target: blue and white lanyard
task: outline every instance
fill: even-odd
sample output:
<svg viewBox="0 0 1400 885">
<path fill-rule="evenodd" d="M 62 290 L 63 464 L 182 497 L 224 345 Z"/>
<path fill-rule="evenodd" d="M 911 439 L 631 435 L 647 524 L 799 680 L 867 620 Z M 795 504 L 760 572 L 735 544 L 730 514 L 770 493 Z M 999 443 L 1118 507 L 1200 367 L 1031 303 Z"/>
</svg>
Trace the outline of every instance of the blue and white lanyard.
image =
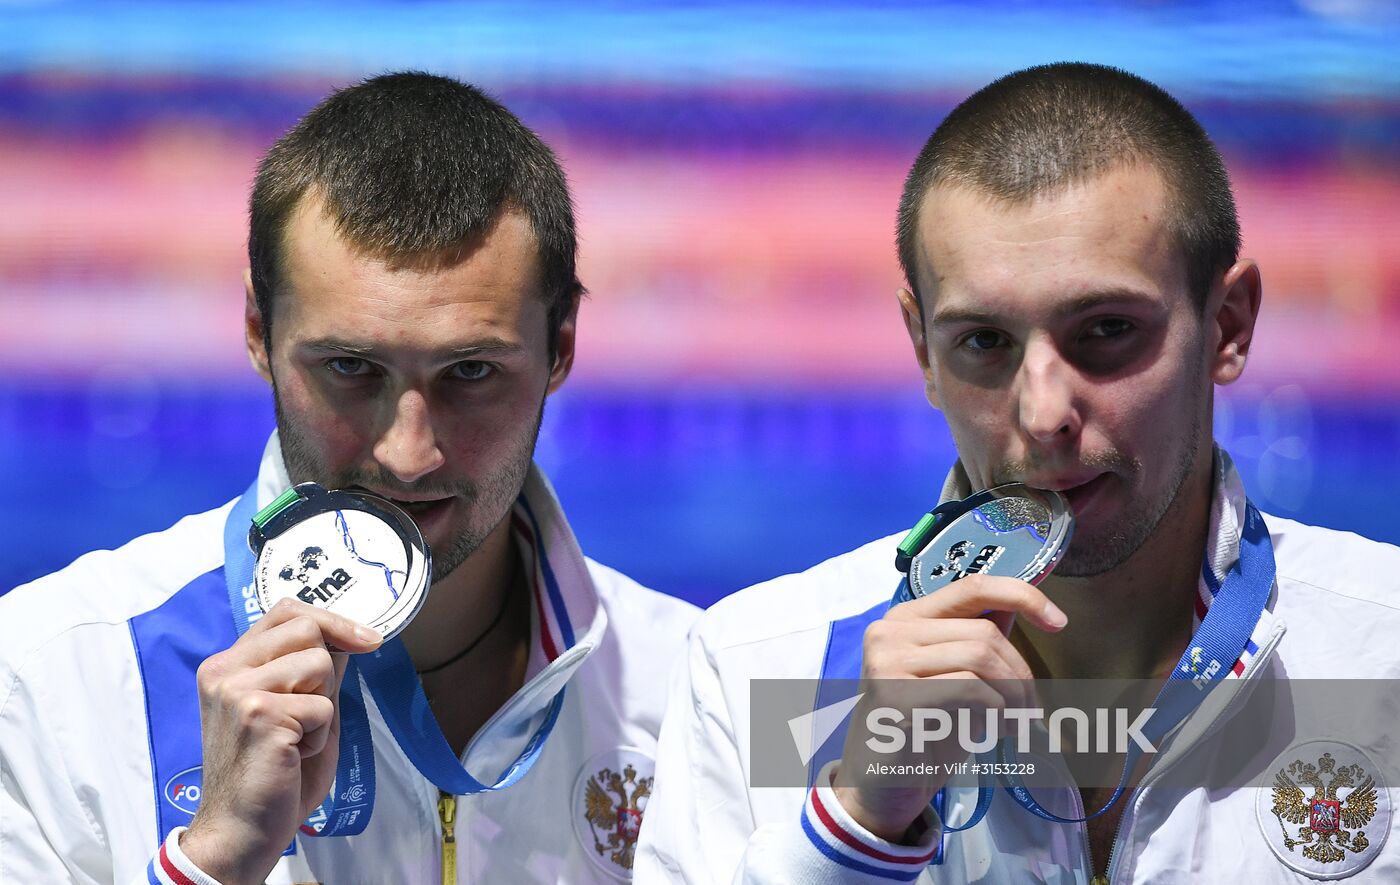
<svg viewBox="0 0 1400 885">
<path fill-rule="evenodd" d="M 1151 705 L 1157 711 L 1140 730 L 1149 743 L 1155 745 L 1180 724 L 1204 701 L 1206 695 L 1228 675 L 1232 664 L 1242 655 L 1268 600 L 1277 573 L 1269 532 L 1257 509 L 1246 500 L 1244 525 L 1237 560 L 1225 577 L 1214 600 L 1174 670 Z M 1021 807 L 1043 819 L 1058 823 L 1082 823 L 1103 814 L 1121 798 L 1142 751 L 1133 741 L 1127 749 L 1123 772 L 1112 796 L 1102 808 L 1082 818 L 1063 818 L 1045 809 L 1034 798 L 1018 774 L 1001 774 L 1004 788 Z M 995 788 L 979 775 L 978 799 L 968 819 L 962 825 L 950 826 L 944 817 L 945 797 L 941 788 L 931 803 L 938 813 L 945 833 L 959 832 L 977 825 L 989 810 Z M 979 762 L 990 762 L 1005 757 L 1007 742 L 1002 742 L 1001 758 L 997 753 L 979 754 Z M 905 578 L 891 604 L 905 601 Z M 1194 660 L 1210 662 L 1203 673 L 1195 674 Z M 1214 586 L 1215 578 L 1207 561 L 1203 566 L 1208 582 Z"/>
<path fill-rule="evenodd" d="M 438 726 L 406 649 L 396 636 L 371 653 L 353 656 L 348 660 L 339 694 L 341 729 L 336 774 L 330 795 L 301 828 L 303 834 L 324 836 L 355 835 L 366 829 L 374 805 L 375 781 L 372 740 L 360 684 L 362 677 L 393 737 L 417 770 L 440 790 L 453 795 L 469 795 L 503 789 L 521 780 L 538 758 L 558 718 L 565 697 L 563 687 L 552 697 L 542 722 L 514 762 L 490 785 L 478 781 L 463 767 Z M 246 539 L 256 511 L 256 481 L 230 510 L 224 529 L 225 571 L 231 611 L 239 637 L 261 616 L 253 585 L 255 561 Z"/>
</svg>

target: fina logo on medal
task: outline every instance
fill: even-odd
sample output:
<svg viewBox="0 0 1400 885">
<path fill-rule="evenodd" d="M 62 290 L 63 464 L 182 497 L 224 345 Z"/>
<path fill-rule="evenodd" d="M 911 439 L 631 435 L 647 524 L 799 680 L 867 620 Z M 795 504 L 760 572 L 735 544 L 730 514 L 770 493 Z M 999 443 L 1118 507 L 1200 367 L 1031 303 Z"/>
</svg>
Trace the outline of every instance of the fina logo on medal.
<svg viewBox="0 0 1400 885">
<path fill-rule="evenodd" d="M 985 545 L 978 553 L 969 566 L 962 568 L 961 564 L 971 550 L 971 541 L 961 540 L 949 547 L 945 554 L 945 562 L 939 563 L 931 567 L 928 573 L 930 577 L 939 577 L 951 573 L 950 582 L 956 581 L 969 574 L 979 574 L 991 568 L 1006 550 L 1004 546 L 991 544 Z"/>
<path fill-rule="evenodd" d="M 296 581 L 304 586 L 296 595 L 299 600 L 309 604 L 326 603 L 332 601 L 347 590 L 354 582 L 353 577 L 343 568 L 335 568 L 317 584 L 311 584 L 312 572 L 318 571 L 327 558 L 322 548 L 315 546 L 308 546 L 298 555 L 298 564 L 284 566 L 278 576 L 285 581 Z"/>
<path fill-rule="evenodd" d="M 603 869 L 621 879 L 628 880 L 632 877 L 636 846 L 645 808 L 654 780 L 654 761 L 646 754 L 634 748 L 618 748 L 595 756 L 584 765 L 577 780 L 573 799 L 575 832 L 584 851 Z"/>
<path fill-rule="evenodd" d="M 1285 865 L 1312 878 L 1327 880 L 1348 877 L 1365 868 L 1378 854 L 1389 833 L 1391 813 L 1389 792 L 1381 781 L 1378 768 L 1359 748 L 1335 741 L 1312 741 L 1289 749 L 1274 761 L 1273 788 L 1258 790 L 1257 810 L 1260 826 L 1272 851 Z"/>
</svg>

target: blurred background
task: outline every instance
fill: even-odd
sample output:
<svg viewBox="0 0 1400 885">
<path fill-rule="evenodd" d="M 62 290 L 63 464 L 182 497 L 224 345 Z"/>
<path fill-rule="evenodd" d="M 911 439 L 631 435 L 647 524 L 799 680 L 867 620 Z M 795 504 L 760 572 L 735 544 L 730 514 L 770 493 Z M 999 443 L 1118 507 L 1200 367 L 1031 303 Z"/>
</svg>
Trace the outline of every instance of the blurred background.
<svg viewBox="0 0 1400 885">
<path fill-rule="evenodd" d="M 577 373 L 549 406 L 539 451 L 586 551 L 655 587 L 705 604 L 747 584 L 793 570 L 910 525 L 934 503 L 953 452 L 942 418 L 927 405 L 897 310 L 893 215 L 904 173 L 930 131 L 954 104 L 1001 73 L 1035 63 L 1072 58 L 1121 65 L 1166 87 L 1194 110 L 1223 150 L 1233 174 L 1248 254 L 1263 266 L 1266 309 L 1246 380 L 1222 393 L 1216 427 L 1263 510 L 1399 542 L 1400 410 L 1400 6 L 1369 0 L 1006 3 L 661 3 L 639 13 L 632 4 L 384 2 L 0 2 L 0 592 L 103 548 L 230 500 L 250 482 L 272 421 L 270 394 L 247 366 L 240 336 L 247 191 L 260 152 L 330 89 L 385 70 L 417 68 L 459 76 L 492 91 L 557 149 L 575 187 L 582 236 L 581 275 L 593 294 L 583 307 Z"/>
</svg>

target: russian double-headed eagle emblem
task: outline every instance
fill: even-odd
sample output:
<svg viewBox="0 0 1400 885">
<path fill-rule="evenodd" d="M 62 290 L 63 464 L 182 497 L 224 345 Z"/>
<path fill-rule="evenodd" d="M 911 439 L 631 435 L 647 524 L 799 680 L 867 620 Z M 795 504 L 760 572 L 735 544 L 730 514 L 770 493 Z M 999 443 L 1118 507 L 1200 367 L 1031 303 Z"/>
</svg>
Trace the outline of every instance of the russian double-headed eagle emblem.
<svg viewBox="0 0 1400 885">
<path fill-rule="evenodd" d="M 1296 760 L 1275 773 L 1272 810 L 1284 832 L 1283 846 L 1290 852 L 1301 846 L 1301 855 L 1320 864 L 1330 864 L 1345 860 L 1348 851 L 1361 854 L 1372 844 L 1365 831 L 1377 812 L 1377 791 L 1374 778 L 1357 763 L 1338 767 L 1330 751 L 1319 758 L 1316 765 Z M 1305 787 L 1312 787 L 1311 795 L 1305 795 Z"/>
<path fill-rule="evenodd" d="M 636 842 L 639 834 L 645 800 L 650 794 L 654 780 L 653 776 L 639 777 L 633 765 L 629 763 L 618 772 L 607 766 L 588 779 L 585 789 L 586 810 L 585 815 L 592 832 L 595 850 L 600 857 L 605 857 L 623 870 L 629 871 L 633 868 Z"/>
</svg>

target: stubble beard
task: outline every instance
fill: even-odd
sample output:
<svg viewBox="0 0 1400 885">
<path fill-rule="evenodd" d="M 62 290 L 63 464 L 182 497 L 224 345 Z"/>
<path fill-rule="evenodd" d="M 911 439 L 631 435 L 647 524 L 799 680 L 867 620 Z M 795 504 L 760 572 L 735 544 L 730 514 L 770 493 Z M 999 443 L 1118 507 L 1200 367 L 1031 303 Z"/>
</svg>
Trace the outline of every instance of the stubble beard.
<svg viewBox="0 0 1400 885">
<path fill-rule="evenodd" d="M 382 470 L 367 471 L 355 469 L 335 475 L 320 460 L 314 448 L 284 410 L 274 384 L 274 406 L 283 461 L 292 484 L 314 480 L 332 489 L 359 486 L 371 489 L 390 490 L 437 498 L 456 497 L 456 507 L 467 514 L 466 524 L 444 543 L 431 550 L 434 582 L 442 581 L 471 556 L 509 515 L 528 475 L 542 421 L 544 405 L 542 401 L 533 426 L 501 470 L 486 477 L 480 484 L 466 479 L 454 484 L 427 482 L 406 488 L 390 474 Z"/>
<path fill-rule="evenodd" d="M 1128 509 L 1115 519 L 1113 527 L 1106 535 L 1097 537 L 1076 535 L 1054 572 L 1059 577 L 1089 578 L 1098 576 L 1120 567 L 1138 551 L 1159 528 L 1167 517 L 1178 512 L 1182 506 L 1181 495 L 1201 447 L 1201 432 L 1200 393 L 1192 404 L 1193 423 L 1189 435 L 1190 443 L 1174 465 L 1169 494 L 1155 501 L 1148 501 L 1137 507 L 1130 499 Z M 1106 460 L 1115 462 L 1111 466 L 1117 469 L 1126 487 L 1131 489 L 1144 470 L 1141 461 L 1113 453 Z"/>
<path fill-rule="evenodd" d="M 1200 419 L 1196 418 L 1191 433 L 1191 443 L 1174 467 L 1170 493 L 1154 502 L 1144 502 L 1143 506 L 1132 506 L 1114 520 L 1113 528 L 1104 535 L 1095 537 L 1077 533 L 1054 573 L 1061 577 L 1088 578 L 1098 576 L 1118 568 L 1134 555 L 1160 527 L 1167 516 L 1175 511 L 1200 446 L 1199 433 Z M 1132 466 L 1119 474 L 1128 488 L 1134 485 L 1133 478 L 1141 475 L 1143 468 L 1141 462 L 1134 459 L 1122 459 L 1122 463 Z"/>
</svg>

